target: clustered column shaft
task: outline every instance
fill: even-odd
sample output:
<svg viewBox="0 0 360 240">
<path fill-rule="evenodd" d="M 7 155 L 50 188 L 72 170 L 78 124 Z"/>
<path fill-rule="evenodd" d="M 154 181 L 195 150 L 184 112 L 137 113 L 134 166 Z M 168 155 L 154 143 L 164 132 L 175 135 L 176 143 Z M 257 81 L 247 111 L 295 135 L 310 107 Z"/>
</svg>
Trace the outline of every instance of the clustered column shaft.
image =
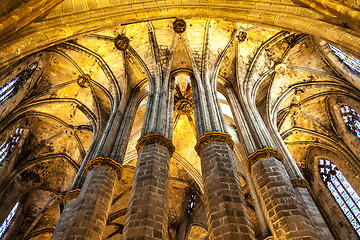
<svg viewBox="0 0 360 240">
<path fill-rule="evenodd" d="M 248 131 L 238 131 L 243 135 L 243 139 L 249 139 L 254 138 L 253 143 L 245 145 L 247 153 L 251 154 L 246 161 L 247 162 L 248 170 L 251 174 L 261 200 L 266 217 L 270 224 L 270 227 L 275 237 L 279 239 L 294 239 L 300 237 L 306 237 L 310 239 L 321 239 L 322 237 L 318 227 L 306 206 L 293 187 L 286 169 L 280 160 L 284 159 L 282 154 L 276 150 L 274 141 L 271 137 L 270 133 L 259 114 L 251 105 L 246 99 L 246 96 L 240 94 L 240 101 L 237 99 L 236 94 L 231 94 L 233 89 L 227 89 L 233 106 L 237 106 L 235 112 L 240 112 L 243 119 L 237 119 L 242 124 L 247 126 Z"/>
<path fill-rule="evenodd" d="M 117 145 L 127 145 L 128 138 L 134 117 L 121 118 L 122 113 L 119 111 L 109 123 L 113 125 L 110 132 L 106 131 L 103 134 L 113 134 L 112 131 L 121 132 L 125 141 L 113 141 L 107 144 L 101 143 L 108 147 L 103 149 L 103 153 L 98 152 L 93 155 L 105 155 L 105 157 L 97 157 L 86 164 L 87 176 L 82 172 L 86 169 L 80 169 L 78 176 L 74 183 L 82 189 L 75 190 L 76 194 L 71 190 L 72 198 L 68 199 L 63 212 L 51 238 L 52 240 L 63 239 L 71 239 L 73 238 L 94 240 L 101 239 L 110 210 L 116 183 L 121 177 L 123 153 L 118 153 L 119 158 L 115 160 L 106 157 L 111 155 L 111 148 L 121 149 L 124 152 L 126 148 Z M 136 108 L 137 94 L 134 94 L 130 99 L 126 110 L 128 115 L 134 116 Z M 109 141 L 112 140 L 102 136 L 102 140 Z M 86 176 L 83 182 L 81 180 L 83 175 Z M 97 146 L 92 147 L 97 148 Z"/>
<path fill-rule="evenodd" d="M 205 203 L 207 212 L 207 218 L 209 233 L 209 239 L 255 239 L 247 207 L 236 167 L 232 150 L 233 142 L 230 135 L 223 132 L 225 121 L 221 113 L 217 99 L 215 89 L 210 86 L 206 79 L 193 79 L 193 88 L 194 108 L 196 121 L 198 141 L 195 148 L 201 159 L 203 180 L 204 184 Z M 208 106 L 213 106 L 210 110 Z M 207 89 L 203 92 L 201 89 Z"/>
<path fill-rule="evenodd" d="M 151 143 L 142 147 L 139 154 L 135 173 L 124 227 L 123 238 L 127 240 L 142 239 L 165 239 L 167 232 L 167 200 L 169 176 L 169 172 L 170 154 L 168 148 L 157 143 Z M 151 137 L 154 142 L 156 141 L 153 135 L 148 135 L 145 137 Z"/>
</svg>

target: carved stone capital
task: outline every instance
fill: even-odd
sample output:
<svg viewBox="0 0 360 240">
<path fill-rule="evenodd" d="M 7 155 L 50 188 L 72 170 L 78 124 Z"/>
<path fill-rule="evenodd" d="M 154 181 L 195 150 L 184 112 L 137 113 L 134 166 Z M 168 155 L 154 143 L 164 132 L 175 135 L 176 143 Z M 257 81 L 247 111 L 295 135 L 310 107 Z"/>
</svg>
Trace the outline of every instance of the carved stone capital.
<svg viewBox="0 0 360 240">
<path fill-rule="evenodd" d="M 64 205 L 69 201 L 74 200 L 72 199 L 77 199 L 79 195 L 81 190 L 79 189 L 75 189 L 67 192 L 66 193 L 64 196 L 63 201 Z"/>
<path fill-rule="evenodd" d="M 283 159 L 283 155 L 277 150 L 270 148 L 263 148 L 265 149 L 261 149 L 257 150 L 250 155 L 248 157 L 246 162 L 248 170 L 251 174 L 252 170 L 252 166 L 257 162 L 260 160 L 270 158 L 274 158 L 280 161 L 284 160 Z"/>
<path fill-rule="evenodd" d="M 136 147 L 138 154 L 142 148 L 147 145 L 152 144 L 158 144 L 163 146 L 167 148 L 171 157 L 175 150 L 175 148 L 171 140 L 171 139 L 165 137 L 164 135 L 160 134 L 148 134 L 148 135 L 141 137 L 138 141 Z"/>
<path fill-rule="evenodd" d="M 200 155 L 201 149 L 202 149 L 204 145 L 208 144 L 214 141 L 224 142 L 231 148 L 229 149 L 233 149 L 234 143 L 231 137 L 232 136 L 227 133 L 225 133 L 217 131 L 213 131 L 205 133 L 202 137 L 200 137 L 197 141 L 197 143 L 195 147 L 195 151 Z"/>
<path fill-rule="evenodd" d="M 110 170 L 111 170 L 117 174 L 118 180 L 120 180 L 122 175 L 122 165 L 119 163 L 109 158 L 99 157 L 97 157 L 89 162 L 86 167 L 86 169 L 87 173 L 91 171 L 93 169 L 97 167 L 102 167 L 107 168 Z"/>
<path fill-rule="evenodd" d="M 291 182 L 295 189 L 296 188 L 304 188 L 309 189 L 309 185 L 307 181 L 305 179 L 299 178 L 293 178 L 289 180 L 291 181 Z"/>
</svg>

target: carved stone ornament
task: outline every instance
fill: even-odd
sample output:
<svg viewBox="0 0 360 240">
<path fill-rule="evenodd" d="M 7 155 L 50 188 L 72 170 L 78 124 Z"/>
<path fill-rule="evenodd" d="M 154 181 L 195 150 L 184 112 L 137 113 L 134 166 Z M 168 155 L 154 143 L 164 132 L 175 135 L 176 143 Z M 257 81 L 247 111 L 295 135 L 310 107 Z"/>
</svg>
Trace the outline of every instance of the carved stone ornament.
<svg viewBox="0 0 360 240">
<path fill-rule="evenodd" d="M 89 162 L 86 167 L 86 169 L 87 173 L 91 171 L 93 169 L 97 167 L 100 167 L 107 168 L 110 170 L 111 170 L 117 174 L 118 180 L 120 180 L 122 175 L 122 165 L 119 163 L 109 158 L 99 157 L 97 157 Z"/>
<path fill-rule="evenodd" d="M 80 189 L 77 189 L 69 191 L 64 195 L 63 201 L 64 205 L 69 201 L 74 200 L 72 199 L 77 199 L 79 195 L 81 190 Z"/>
<path fill-rule="evenodd" d="M 252 172 L 252 166 L 257 162 L 263 159 L 272 158 L 274 158 L 280 161 L 284 160 L 283 159 L 283 155 L 278 151 L 274 149 L 270 148 L 263 148 L 265 149 L 261 149 L 257 150 L 250 155 L 248 157 L 246 163 L 247 163 L 247 167 L 250 173 Z"/>
<path fill-rule="evenodd" d="M 233 149 L 234 143 L 231 137 L 232 136 L 227 133 L 225 133 L 217 131 L 213 131 L 205 133 L 202 137 L 200 137 L 197 141 L 197 143 L 195 147 L 195 151 L 200 155 L 200 153 L 204 145 L 208 144 L 215 141 L 221 142 L 225 142 L 230 148 L 231 149 Z"/>
<path fill-rule="evenodd" d="M 181 115 L 188 115 L 193 113 L 193 107 L 192 103 L 189 99 L 183 98 L 176 102 L 175 107 L 175 113 L 177 113 Z"/>
<path fill-rule="evenodd" d="M 119 50 L 123 51 L 127 49 L 129 45 L 129 39 L 126 37 L 122 35 L 118 35 L 115 39 L 114 41 L 115 47 Z"/>
<path fill-rule="evenodd" d="M 136 147 L 138 154 L 142 148 L 147 145 L 156 143 L 157 144 L 161 145 L 167 148 L 171 157 L 175 150 L 175 148 L 171 140 L 171 139 L 165 137 L 164 135 L 160 134 L 148 134 L 148 135 L 141 137 L 138 141 Z"/>
<path fill-rule="evenodd" d="M 293 178 L 289 180 L 291 181 L 291 182 L 295 189 L 296 188 L 304 188 L 309 189 L 309 185 L 307 181 L 305 179 L 299 178 Z"/>
<path fill-rule="evenodd" d="M 77 81 L 77 82 L 81 87 L 86 88 L 89 86 L 91 79 L 90 75 L 89 74 L 85 74 L 81 76 L 79 76 L 79 77 Z"/>
<path fill-rule="evenodd" d="M 175 32 L 180 34 L 181 33 L 185 32 L 186 28 L 186 22 L 184 20 L 180 19 L 176 19 L 173 24 L 173 29 Z"/>
<path fill-rule="evenodd" d="M 279 74 L 285 74 L 287 70 L 287 68 L 285 64 L 281 63 L 279 65 L 278 63 L 275 67 L 275 72 Z"/>
<path fill-rule="evenodd" d="M 245 41 L 247 37 L 247 33 L 243 31 L 242 31 L 240 32 L 236 35 L 236 37 L 238 42 L 244 42 Z"/>
</svg>

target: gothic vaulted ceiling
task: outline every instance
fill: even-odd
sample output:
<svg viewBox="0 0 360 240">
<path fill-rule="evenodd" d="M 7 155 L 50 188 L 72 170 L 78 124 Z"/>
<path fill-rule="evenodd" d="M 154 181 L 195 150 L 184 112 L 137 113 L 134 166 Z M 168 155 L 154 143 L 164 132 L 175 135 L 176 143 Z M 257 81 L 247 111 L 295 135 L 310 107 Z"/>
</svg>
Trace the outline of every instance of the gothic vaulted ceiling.
<svg viewBox="0 0 360 240">
<path fill-rule="evenodd" d="M 49 239 L 62 207 L 61 194 L 69 189 L 92 142 L 99 138 L 113 109 L 114 103 L 120 101 L 120 111 L 124 111 L 127 100 L 134 89 L 141 91 L 138 107 L 124 161 L 124 175 L 117 188 L 112 210 L 108 220 L 105 239 L 119 239 L 123 225 L 137 157 L 135 146 L 140 134 L 145 113 L 148 93 L 147 78 L 156 69 L 155 64 L 165 64 L 167 58 L 173 55 L 172 71 L 192 71 L 195 64 L 203 58 L 204 44 L 208 45 L 210 64 L 220 69 L 217 77 L 219 92 L 226 84 L 238 89 L 246 82 L 251 97 L 257 106 L 266 124 L 283 138 L 294 159 L 304 174 L 311 172 L 311 153 L 324 149 L 340 157 L 353 159 L 355 169 L 359 154 L 353 154 L 354 139 L 342 140 L 347 133 L 338 131 L 336 126 L 341 126 L 338 105 L 344 102 L 360 108 L 358 101 L 359 90 L 351 84 L 326 59 L 325 48 L 318 39 L 305 34 L 285 31 L 275 26 L 283 25 L 279 19 L 272 28 L 249 22 L 206 20 L 195 18 L 185 18 L 187 29 L 181 36 L 173 31 L 174 18 L 139 22 L 120 25 L 109 15 L 97 25 L 96 21 L 105 13 L 97 11 L 90 13 L 89 9 L 102 7 L 103 12 L 110 13 L 112 9 L 103 1 L 87 1 L 87 6 L 82 1 L 70 6 L 68 1 L 63 1 L 45 17 L 30 25 L 16 38 L 11 39 L 3 45 L 2 58 L 10 61 L 11 68 L 2 68 L 2 85 L 32 61 L 39 61 L 38 75 L 32 81 L 22 99 L 11 103 L 6 109 L 2 109 L 0 139 L 4 142 L 14 129 L 21 127 L 29 130 L 26 134 L 27 143 L 20 153 L 12 170 L 7 173 L 0 186 L 0 203 L 9 208 L 17 194 L 29 194 L 28 207 L 24 210 L 26 218 L 20 232 L 25 239 Z M 184 215 L 188 193 L 193 190 L 202 196 L 201 168 L 199 158 L 194 150 L 196 139 L 193 114 L 175 114 L 173 141 L 176 148 L 170 167 L 170 234 L 175 235 Z M 238 169 L 241 176 L 245 175 L 243 161 L 247 155 L 241 137 L 236 131 L 236 120 L 231 112 L 226 97 L 219 95 L 228 130 L 236 144 L 235 150 Z M 207 233 L 204 213 L 195 217 L 194 225 L 188 232 L 189 239 L 206 239 Z M 191 87 L 186 74 L 179 74 L 176 79 L 175 93 L 176 99 L 191 98 Z M 125 52 L 115 48 L 114 40 L 119 34 L 129 38 L 129 47 Z M 133 18 L 153 18 L 150 11 L 133 13 Z M 304 9 L 309 19 L 322 18 L 318 13 Z M 249 197 L 248 202 L 255 229 L 258 225 Z M 15 60 L 41 49 L 41 51 L 16 63 L 9 60 Z M 155 45 L 159 49 L 160 57 L 156 57 L 152 50 Z M 12 9 L 17 3 L 6 2 L 6 9 Z M 18 54 L 16 48 L 21 45 L 25 55 Z M 69 28 L 59 27 L 63 22 L 69 21 Z M 275 68 L 280 65 L 285 68 L 281 72 Z M 1 60 L 2 67 L 7 65 L 6 60 Z M 241 40 L 241 33 L 246 33 L 246 38 Z M 204 208 L 201 198 L 198 208 Z M 81 22 L 82 18 L 92 20 L 88 22 Z M 295 30 L 303 29 L 295 23 Z M 129 3 L 134 9 L 140 6 Z M 287 1 L 288 6 L 294 6 L 292 2 Z M 149 37 L 155 36 L 156 43 Z M 246 182 L 242 181 L 246 192 Z M 40 196 L 44 201 L 37 201 Z"/>
</svg>

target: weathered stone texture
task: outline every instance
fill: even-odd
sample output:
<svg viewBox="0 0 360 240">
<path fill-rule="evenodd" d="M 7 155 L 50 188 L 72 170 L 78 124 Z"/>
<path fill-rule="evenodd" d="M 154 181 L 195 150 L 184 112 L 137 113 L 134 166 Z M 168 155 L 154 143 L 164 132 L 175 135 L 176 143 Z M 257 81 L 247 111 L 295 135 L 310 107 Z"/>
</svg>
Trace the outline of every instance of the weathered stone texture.
<svg viewBox="0 0 360 240">
<path fill-rule="evenodd" d="M 58 222 L 54 231 L 52 235 L 51 240 L 60 239 L 66 226 L 67 220 L 73 209 L 76 201 L 78 199 L 74 199 L 67 202 L 62 212 Z"/>
<path fill-rule="evenodd" d="M 306 210 L 297 197 L 296 192 L 291 183 L 283 164 L 279 161 L 273 158 L 263 159 L 253 165 L 253 173 L 263 204 L 273 232 L 276 239 L 322 239 L 317 228 L 314 225 L 310 217 L 307 215 Z"/>
<path fill-rule="evenodd" d="M 123 239 L 129 240 L 152 239 L 166 239 L 167 231 L 167 201 L 169 177 L 169 172 L 170 156 L 166 147 L 156 144 L 150 144 L 143 147 L 139 154 L 130 197 L 127 214 L 124 227 Z"/>
<path fill-rule="evenodd" d="M 306 188 L 296 188 L 296 190 L 301 197 L 305 206 L 307 207 L 309 213 L 313 219 L 323 238 L 329 240 L 330 240 L 334 239 L 329 230 L 324 220 L 314 202 L 309 192 Z"/>
<path fill-rule="evenodd" d="M 106 168 L 100 167 L 96 167 L 88 173 L 80 194 L 76 202 L 63 234 L 56 233 L 57 238 L 51 238 L 54 239 L 77 239 L 92 240 L 101 239 L 102 234 L 106 223 L 109 211 L 111 207 L 111 202 L 114 193 L 114 189 L 117 179 L 116 173 Z"/>
<path fill-rule="evenodd" d="M 202 171 L 204 184 L 204 190 L 206 198 L 206 205 L 209 233 L 209 239 L 223 240 L 236 239 L 254 239 L 254 233 L 252 229 L 249 215 L 234 160 L 232 152 L 226 143 L 222 142 L 211 142 L 203 147 L 201 154 Z"/>
</svg>

